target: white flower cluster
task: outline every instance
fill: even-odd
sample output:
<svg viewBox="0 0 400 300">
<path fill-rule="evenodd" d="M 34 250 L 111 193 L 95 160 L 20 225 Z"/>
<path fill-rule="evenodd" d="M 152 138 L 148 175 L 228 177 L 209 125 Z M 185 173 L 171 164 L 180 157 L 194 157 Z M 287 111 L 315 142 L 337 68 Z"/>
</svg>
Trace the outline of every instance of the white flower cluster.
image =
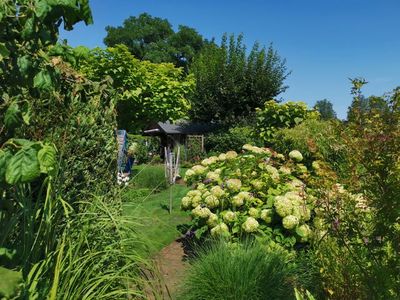
<svg viewBox="0 0 400 300">
<path fill-rule="evenodd" d="M 129 183 L 129 174 L 121 173 L 119 172 L 117 176 L 117 184 L 119 185 L 123 185 L 127 186 Z"/>
</svg>

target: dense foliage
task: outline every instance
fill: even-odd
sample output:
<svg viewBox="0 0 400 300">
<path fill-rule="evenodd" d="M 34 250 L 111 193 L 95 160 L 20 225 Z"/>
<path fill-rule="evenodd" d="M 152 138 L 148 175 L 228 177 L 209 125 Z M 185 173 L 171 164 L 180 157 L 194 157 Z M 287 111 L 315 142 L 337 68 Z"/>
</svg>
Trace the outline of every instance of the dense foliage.
<svg viewBox="0 0 400 300">
<path fill-rule="evenodd" d="M 260 107 L 267 99 L 271 99 L 287 89 L 283 82 L 288 75 L 285 62 L 271 46 L 267 49 L 261 47 L 256 43 L 248 55 L 245 48 L 242 35 L 237 37 L 224 35 L 220 46 L 212 43 L 206 45 L 195 60 L 191 69 L 196 79 L 196 89 L 193 97 L 191 115 L 193 119 L 205 121 L 234 121 L 238 118 L 254 113 L 256 107 Z"/>
<path fill-rule="evenodd" d="M 168 20 L 152 16 L 146 13 L 142 13 L 137 17 L 129 17 L 124 21 L 122 26 L 115 27 L 111 26 L 106 26 L 107 35 L 104 39 L 104 43 L 109 47 L 114 47 L 119 44 L 126 45 L 131 53 L 138 59 L 143 60 L 148 60 L 155 63 L 170 62 L 179 67 L 183 67 L 187 70 L 196 54 L 202 49 L 204 42 L 202 36 L 194 29 L 187 26 L 180 25 L 178 31 L 175 33 L 172 27 Z"/>
<path fill-rule="evenodd" d="M 262 108 L 258 108 L 256 117 L 257 121 L 256 130 L 261 139 L 267 144 L 274 140 L 275 135 L 278 129 L 285 128 L 291 128 L 307 119 L 315 119 L 319 117 L 318 112 L 308 109 L 306 104 L 302 102 L 290 102 L 279 104 L 272 100 L 270 100 L 265 102 Z"/>
<path fill-rule="evenodd" d="M 57 44 L 59 25 L 64 24 L 65 29 L 70 29 L 79 21 L 91 22 L 91 12 L 87 1 L 7 1 L 0 3 L 0 87 L 1 91 L 0 110 L 1 119 L 0 136 L 0 263 L 22 271 L 24 281 L 19 296 L 28 299 L 75 299 L 81 297 L 89 299 L 104 297 L 115 299 L 127 294 L 138 294 L 138 258 L 132 244 L 126 241 L 120 215 L 121 202 L 113 185 L 115 170 L 116 145 L 115 138 L 116 119 L 115 103 L 111 97 L 113 90 L 107 77 L 93 83 L 72 67 L 80 57 L 64 45 Z M 135 288 L 131 291 L 126 288 L 127 279 Z M 123 249 L 131 249 L 131 254 L 127 256 Z M 121 264 L 127 267 L 121 270 Z"/>
<path fill-rule="evenodd" d="M 113 48 L 109 48 L 105 50 L 97 49 L 91 51 L 87 59 L 82 61 L 82 71 L 90 78 L 97 81 L 110 76 L 114 79 L 112 84 L 116 92 L 118 120 L 118 126 L 132 132 L 159 121 L 176 120 L 185 117 L 190 107 L 188 99 L 194 84 L 192 76 L 185 76 L 182 69 L 176 68 L 171 64 L 156 64 L 145 61 L 142 62 L 131 55 L 126 46 L 120 45 Z"/>
</svg>

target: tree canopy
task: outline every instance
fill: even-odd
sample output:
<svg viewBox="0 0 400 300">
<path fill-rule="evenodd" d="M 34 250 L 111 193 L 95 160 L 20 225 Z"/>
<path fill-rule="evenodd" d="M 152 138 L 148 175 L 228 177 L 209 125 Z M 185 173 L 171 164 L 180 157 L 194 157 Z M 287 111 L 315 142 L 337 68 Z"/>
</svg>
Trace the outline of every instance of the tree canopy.
<svg viewBox="0 0 400 300">
<path fill-rule="evenodd" d="M 194 29 L 187 26 L 180 25 L 177 32 L 175 32 L 168 20 L 152 16 L 144 12 L 137 17 L 131 16 L 124 21 L 122 26 L 115 27 L 109 26 L 106 27 L 107 35 L 104 39 L 104 43 L 109 47 L 113 47 L 118 44 L 124 44 L 135 57 L 141 60 L 148 60 L 155 63 L 170 62 L 179 67 L 183 67 L 187 69 L 194 57 L 201 49 L 203 45 L 203 37 Z"/>
<path fill-rule="evenodd" d="M 191 115 L 193 119 L 204 121 L 233 121 L 238 118 L 245 117 L 253 113 L 257 107 L 261 107 L 265 101 L 275 97 L 288 88 L 283 83 L 289 74 L 285 65 L 285 60 L 281 58 L 271 45 L 267 48 L 261 47 L 258 43 L 254 44 L 250 53 L 246 55 L 246 48 L 243 42 L 243 35 L 239 35 L 236 39 L 234 35 L 228 37 L 225 33 L 220 46 L 213 43 L 206 44 L 198 56 L 194 61 L 191 68 L 196 80 L 196 89 L 193 97 Z"/>
<path fill-rule="evenodd" d="M 333 107 L 332 103 L 328 100 L 326 99 L 322 99 L 324 100 L 319 100 L 315 103 L 314 108 L 316 110 L 320 113 L 320 117 L 324 120 L 335 119 L 337 118 L 337 115 L 333 108 Z"/>
<path fill-rule="evenodd" d="M 192 90 L 194 85 L 194 81 L 191 75 L 186 76 L 181 68 L 176 68 L 172 63 L 165 63 L 157 64 L 146 61 L 141 61 L 135 58 L 124 45 L 120 45 L 113 48 L 111 47 L 105 50 L 97 48 L 91 51 L 87 59 L 82 61 L 81 68 L 87 76 L 93 80 L 99 80 L 109 75 L 113 80 L 113 86 L 116 91 L 117 107 L 117 117 L 119 128 L 123 128 L 133 132 L 138 130 L 149 124 L 154 122 L 171 120 L 172 121 L 185 117 L 190 107 L 190 103 L 188 97 Z"/>
</svg>

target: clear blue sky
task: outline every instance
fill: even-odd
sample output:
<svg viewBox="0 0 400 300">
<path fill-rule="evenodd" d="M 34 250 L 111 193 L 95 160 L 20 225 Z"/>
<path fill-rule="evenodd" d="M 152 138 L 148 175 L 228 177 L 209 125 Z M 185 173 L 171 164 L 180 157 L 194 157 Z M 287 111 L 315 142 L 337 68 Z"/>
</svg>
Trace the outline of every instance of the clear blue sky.
<svg viewBox="0 0 400 300">
<path fill-rule="evenodd" d="M 61 38 L 67 39 L 72 46 L 83 45 L 90 47 L 104 47 L 105 25 L 120 26 L 125 18 L 147 12 L 151 15 L 168 19 L 175 29 L 181 24 L 193 27 L 207 39 L 215 37 L 218 41 L 224 32 L 239 34 L 243 33 L 249 49 L 256 40 L 265 45 L 271 43 L 281 56 L 287 60 L 287 66 L 292 72 L 286 82 L 290 89 L 279 96 L 284 100 L 302 100 L 312 106 L 316 100 L 327 98 L 333 103 L 339 117 L 345 118 L 347 109 L 351 102 L 349 77 L 365 77 L 369 83 L 364 90 L 366 95 L 380 95 L 400 85 L 400 0 L 232 0 L 228 1 L 192 0 L 181 1 L 171 0 L 90 0 L 94 18 L 94 25 L 88 26 L 79 25 L 71 32 L 61 32 Z"/>
</svg>

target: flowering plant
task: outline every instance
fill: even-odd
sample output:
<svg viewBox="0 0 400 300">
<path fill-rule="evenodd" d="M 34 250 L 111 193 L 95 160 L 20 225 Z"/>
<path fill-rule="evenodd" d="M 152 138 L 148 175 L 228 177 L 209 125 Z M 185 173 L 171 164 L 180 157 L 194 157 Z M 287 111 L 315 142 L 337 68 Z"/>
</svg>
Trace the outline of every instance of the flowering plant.
<svg viewBox="0 0 400 300">
<path fill-rule="evenodd" d="M 193 187 L 182 200 L 181 208 L 191 212 L 192 217 L 191 228 L 198 238 L 205 234 L 236 239 L 242 236 L 251 234 L 261 238 L 266 238 L 288 248 L 292 247 L 297 243 L 304 243 L 309 242 L 313 235 L 312 222 L 315 202 L 314 190 L 306 186 L 306 182 L 310 174 L 306 167 L 302 163 L 302 154 L 296 150 L 292 151 L 288 158 L 269 149 L 245 144 L 241 154 L 231 151 L 207 158 L 187 171 L 184 179 L 188 185 Z"/>
</svg>

